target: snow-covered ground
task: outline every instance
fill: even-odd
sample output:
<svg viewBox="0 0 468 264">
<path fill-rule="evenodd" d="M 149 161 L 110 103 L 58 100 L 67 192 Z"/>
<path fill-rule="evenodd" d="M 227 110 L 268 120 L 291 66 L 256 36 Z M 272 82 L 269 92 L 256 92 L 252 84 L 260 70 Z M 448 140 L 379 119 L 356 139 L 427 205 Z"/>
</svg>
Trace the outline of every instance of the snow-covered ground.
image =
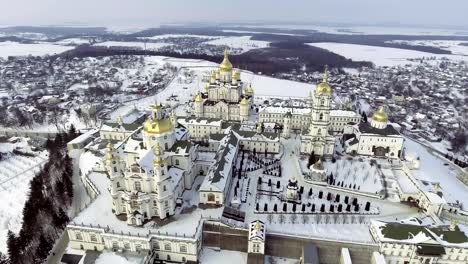
<svg viewBox="0 0 468 264">
<path fill-rule="evenodd" d="M 172 45 L 173 44 L 165 43 L 154 43 L 146 42 L 148 43 L 142 42 L 136 42 L 112 41 L 107 41 L 105 42 L 98 43 L 93 45 L 95 46 L 116 47 L 128 47 L 144 49 L 149 50 L 158 50 L 158 49 Z"/>
<path fill-rule="evenodd" d="M 392 41 L 388 41 L 388 43 L 392 43 L 405 44 L 416 46 L 428 46 L 440 48 L 442 49 L 451 51 L 453 55 L 459 55 L 468 56 L 468 46 L 462 45 L 459 44 L 468 44 L 468 42 L 464 41 L 458 41 L 436 40 L 410 40 L 412 41 L 404 40 L 394 40 Z"/>
<path fill-rule="evenodd" d="M 38 56 L 51 55 L 61 53 L 74 48 L 71 46 L 66 46 L 48 43 L 42 43 L 26 44 L 15 42 L 9 41 L 4 42 L 0 42 L 0 57 L 6 58 L 9 56 L 29 56 L 27 55 Z"/>
<path fill-rule="evenodd" d="M 95 264 L 138 264 L 142 263 L 142 259 L 141 257 L 137 257 L 129 256 L 128 254 L 124 256 L 120 255 L 115 252 L 103 252 L 96 260 Z"/>
<path fill-rule="evenodd" d="M 0 252 L 6 253 L 7 247 L 6 243 L 8 230 L 18 233 L 20 231 L 22 223 L 22 215 L 24 204 L 28 196 L 29 188 L 29 184 L 31 180 L 40 169 L 42 164 L 46 161 L 47 151 L 37 152 L 32 152 L 25 139 L 20 137 L 20 141 L 16 143 L 0 143 L 0 152 L 4 153 L 8 153 L 6 159 L 0 161 L 0 201 L 3 201 L 0 205 Z M 13 149 L 17 149 L 26 152 L 33 153 L 36 157 L 30 157 L 12 154 Z"/>
<path fill-rule="evenodd" d="M 349 35 L 360 34 L 394 35 L 439 35 L 446 36 L 459 35 L 468 36 L 468 30 L 464 29 L 434 28 L 403 27 L 377 26 L 325 26 L 309 24 L 302 25 L 300 24 L 289 24 L 267 25 L 255 25 L 238 25 L 239 27 L 250 28 L 269 28 L 274 29 L 307 30 L 313 30 L 315 31 L 333 34 L 345 34 Z"/>
<path fill-rule="evenodd" d="M 88 44 L 90 43 L 90 39 L 84 38 L 68 38 L 66 39 L 65 39 L 58 41 L 54 42 L 57 44 L 64 45 L 73 45 Z"/>
<path fill-rule="evenodd" d="M 227 46 L 230 48 L 237 49 L 241 49 L 243 53 L 249 50 L 261 48 L 265 48 L 269 46 L 269 42 L 267 41 L 252 40 L 250 36 L 236 36 L 232 37 L 225 37 L 205 42 L 206 44 L 217 45 L 222 45 Z"/>
<path fill-rule="evenodd" d="M 262 31 L 258 31 L 240 30 L 222 30 L 222 32 L 231 33 L 249 34 L 269 34 L 276 35 L 293 36 L 305 36 L 301 34 L 288 33 L 270 32 Z"/>
<path fill-rule="evenodd" d="M 199 259 L 201 264 L 217 264 L 221 263 L 226 264 L 243 264 L 247 263 L 247 253 L 236 251 L 225 250 L 221 250 L 214 248 L 204 247 L 200 255 L 200 259 Z"/>
<path fill-rule="evenodd" d="M 427 189 L 432 189 L 433 183 L 439 183 L 440 185 L 439 191 L 443 192 L 443 196 L 447 202 L 454 203 L 458 201 L 462 203 L 466 206 L 468 202 L 468 187 L 462 183 L 456 178 L 457 170 L 449 163 L 429 152 L 427 148 L 420 144 L 408 138 L 406 138 L 404 146 L 406 150 L 417 155 L 420 159 L 420 170 L 413 170 L 413 175 L 421 182 L 421 186 L 428 186 Z"/>
<path fill-rule="evenodd" d="M 309 45 L 325 49 L 355 61 L 368 61 L 372 62 L 377 66 L 394 66 L 408 64 L 414 63 L 407 59 L 415 59 L 425 57 L 447 58 L 453 60 L 463 60 L 468 61 L 468 56 L 454 55 L 442 55 L 419 51 L 395 48 L 382 47 L 353 44 L 349 44 L 325 42 L 320 43 L 307 43 Z"/>
</svg>

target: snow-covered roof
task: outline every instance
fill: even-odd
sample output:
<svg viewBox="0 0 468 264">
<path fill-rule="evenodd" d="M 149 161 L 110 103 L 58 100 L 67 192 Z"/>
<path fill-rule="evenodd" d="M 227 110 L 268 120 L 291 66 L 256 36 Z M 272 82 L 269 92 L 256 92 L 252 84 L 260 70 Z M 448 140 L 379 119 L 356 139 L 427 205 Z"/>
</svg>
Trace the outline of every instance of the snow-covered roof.
<svg viewBox="0 0 468 264">
<path fill-rule="evenodd" d="M 447 203 L 445 199 L 437 194 L 433 192 L 425 192 L 425 194 L 429 200 L 432 204 L 445 204 Z"/>
<path fill-rule="evenodd" d="M 98 131 L 97 129 L 93 129 L 77 137 L 71 141 L 66 144 L 76 144 L 84 142 L 95 135 Z"/>
<path fill-rule="evenodd" d="M 262 221 L 258 220 L 251 222 L 249 226 L 249 240 L 256 239 L 264 241 L 265 239 L 266 228 L 264 223 Z"/>
<path fill-rule="evenodd" d="M 215 157 L 216 163 L 212 166 L 211 166 L 204 180 L 200 189 L 202 191 L 207 191 L 215 187 L 219 191 L 224 192 L 226 186 L 227 178 L 229 177 L 229 173 L 236 157 L 239 141 L 236 135 L 232 132 L 229 132 L 221 141 Z"/>
<path fill-rule="evenodd" d="M 266 113 L 278 113 L 285 114 L 288 112 L 289 112 L 293 115 L 302 115 L 310 113 L 310 108 L 306 108 L 288 107 L 282 107 L 268 106 L 259 110 L 259 113 L 263 112 Z"/>
<path fill-rule="evenodd" d="M 181 125 L 186 126 L 189 124 L 200 125 L 212 126 L 216 126 L 220 127 L 223 121 L 221 120 L 223 119 L 209 118 L 200 118 L 186 117 L 184 118 L 179 118 L 178 121 Z"/>
<path fill-rule="evenodd" d="M 371 220 L 371 226 L 376 232 L 378 241 L 383 242 L 393 242 L 413 244 L 429 243 L 434 244 L 439 244 L 443 246 L 451 246 L 468 248 L 468 238 L 464 232 L 457 227 L 452 230 L 444 226 L 436 227 L 423 225 L 416 222 L 408 224 L 408 223 L 393 222 L 389 223 L 375 220 Z"/>
<path fill-rule="evenodd" d="M 331 110 L 330 113 L 330 117 L 358 117 L 358 115 L 357 113 L 353 111 L 343 110 Z"/>
</svg>

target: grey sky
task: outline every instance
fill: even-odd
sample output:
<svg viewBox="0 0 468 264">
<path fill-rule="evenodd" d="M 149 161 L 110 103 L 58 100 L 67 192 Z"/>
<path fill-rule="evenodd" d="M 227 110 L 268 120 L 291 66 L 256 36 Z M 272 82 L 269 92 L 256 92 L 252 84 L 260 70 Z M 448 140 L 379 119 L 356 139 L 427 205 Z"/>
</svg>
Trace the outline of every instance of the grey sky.
<svg viewBox="0 0 468 264">
<path fill-rule="evenodd" d="M 162 23 L 209 22 L 245 22 L 268 21 L 311 23 L 336 23 L 381 24 L 386 23 L 419 25 L 468 27 L 468 0 L 280 0 L 168 0 L 164 1 L 160 0 L 0 0 L 0 24 L 7 25 L 40 25 L 77 24 L 115 26 L 156 26 Z"/>
</svg>

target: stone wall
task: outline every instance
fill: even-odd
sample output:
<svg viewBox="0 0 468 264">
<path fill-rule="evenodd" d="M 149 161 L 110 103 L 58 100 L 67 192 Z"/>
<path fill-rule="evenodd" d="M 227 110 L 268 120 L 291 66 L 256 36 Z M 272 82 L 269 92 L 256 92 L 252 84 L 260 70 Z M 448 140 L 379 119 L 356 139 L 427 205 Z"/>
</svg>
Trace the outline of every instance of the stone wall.
<svg viewBox="0 0 468 264">
<path fill-rule="evenodd" d="M 281 257 L 299 259 L 302 254 L 302 248 L 305 243 L 314 243 L 318 248 L 320 262 L 324 264 L 334 264 L 339 263 L 341 252 L 341 248 L 348 248 L 350 253 L 353 264 L 366 264 L 370 263 L 371 257 L 373 252 L 378 250 L 377 244 L 369 243 L 342 242 L 338 241 L 330 241 L 317 239 L 293 237 L 276 234 L 267 233 L 266 240 L 265 254 Z M 223 224 L 209 223 L 205 223 L 203 231 L 203 246 L 213 247 L 217 247 L 221 249 L 247 252 L 248 240 L 248 231 L 244 229 L 231 228 Z"/>
</svg>

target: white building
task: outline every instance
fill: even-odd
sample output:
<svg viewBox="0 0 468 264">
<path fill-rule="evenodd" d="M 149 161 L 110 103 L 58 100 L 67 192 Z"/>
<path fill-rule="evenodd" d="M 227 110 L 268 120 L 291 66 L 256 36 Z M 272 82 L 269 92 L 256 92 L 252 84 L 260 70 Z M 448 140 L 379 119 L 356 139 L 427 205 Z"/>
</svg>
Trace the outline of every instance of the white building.
<svg viewBox="0 0 468 264">
<path fill-rule="evenodd" d="M 112 198 L 112 208 L 115 215 L 125 216 L 128 225 L 140 225 L 154 217 L 163 219 L 174 214 L 176 203 L 176 198 L 181 195 L 185 188 L 191 188 L 193 181 L 192 160 L 191 144 L 187 142 L 176 142 L 175 135 L 175 130 L 171 121 L 163 116 L 160 105 L 153 105 L 152 110 L 152 116 L 143 124 L 143 130 L 137 130 L 120 145 L 117 150 L 110 142 L 104 160 L 106 171 L 111 181 L 110 191 Z"/>
<path fill-rule="evenodd" d="M 323 80 L 311 94 L 311 101 L 310 124 L 308 131 L 305 131 L 301 136 L 301 153 L 309 154 L 313 152 L 317 155 L 334 155 L 335 140 L 334 136 L 330 135 L 329 129 L 330 117 L 330 107 L 332 91 L 327 81 L 328 75 L 326 71 Z"/>
<path fill-rule="evenodd" d="M 295 130 L 304 131 L 308 129 L 310 125 L 311 115 L 310 116 L 311 108 L 289 107 L 268 106 L 260 109 L 258 113 L 258 121 L 264 123 L 274 123 L 285 126 L 284 125 L 285 118 L 287 113 L 291 113 L 290 124 L 290 129 Z M 351 125 L 358 124 L 362 118 L 358 114 L 353 111 L 345 110 L 330 110 L 329 119 L 329 125 L 328 129 L 330 133 L 335 134 L 343 133 L 345 127 Z"/>
<path fill-rule="evenodd" d="M 362 122 L 356 125 L 351 128 L 352 131 L 350 135 L 344 135 L 344 139 L 346 139 L 345 148 L 347 153 L 370 156 L 383 157 L 396 159 L 400 157 L 403 146 L 404 139 L 396 129 L 390 124 L 388 124 L 388 117 L 382 106 L 373 115 L 370 123 L 368 122 Z"/>
<path fill-rule="evenodd" d="M 240 70 L 234 70 L 228 58 L 228 53 L 226 49 L 224 56 L 224 58 L 218 69 L 212 73 L 210 80 L 207 84 L 203 93 L 199 92 L 195 97 L 193 101 L 193 107 L 192 112 L 195 117 L 202 118 L 214 118 L 226 120 L 231 120 L 244 121 L 248 119 L 249 113 L 253 99 L 254 93 L 251 86 L 246 86 L 244 90 L 244 85 L 240 78 Z"/>
<path fill-rule="evenodd" d="M 448 264 L 460 264 L 468 262 L 468 237 L 458 228 L 454 222 L 449 226 L 431 227 L 422 225 L 417 221 L 407 221 L 404 223 L 389 223 L 373 220 L 371 220 L 370 232 L 374 239 L 378 244 L 380 253 L 384 255 L 388 264 L 404 263 L 415 264 L 431 264 L 435 263 Z"/>
<path fill-rule="evenodd" d="M 251 222 L 249 226 L 248 248 L 248 253 L 261 254 L 265 254 L 265 245 L 266 229 L 265 225 L 262 221 L 258 220 Z"/>
<path fill-rule="evenodd" d="M 232 181 L 233 168 L 236 163 L 237 155 L 239 144 L 239 140 L 233 132 L 229 132 L 221 141 L 215 157 L 215 164 L 209 168 L 209 170 L 199 190 L 200 197 L 199 202 L 201 204 L 222 206 L 224 204 L 225 200 L 229 195 L 230 186 Z"/>
</svg>

